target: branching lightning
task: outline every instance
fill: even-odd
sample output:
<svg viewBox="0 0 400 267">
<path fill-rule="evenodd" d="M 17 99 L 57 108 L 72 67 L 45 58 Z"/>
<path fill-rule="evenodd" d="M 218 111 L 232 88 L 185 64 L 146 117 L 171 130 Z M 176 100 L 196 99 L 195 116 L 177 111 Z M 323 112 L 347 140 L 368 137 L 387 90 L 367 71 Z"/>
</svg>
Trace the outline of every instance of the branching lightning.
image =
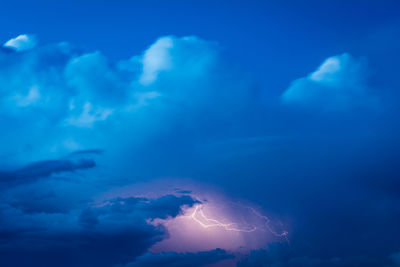
<svg viewBox="0 0 400 267">
<path fill-rule="evenodd" d="M 198 223 L 204 228 L 217 227 L 221 227 L 226 230 L 228 231 L 247 232 L 252 232 L 256 230 L 256 226 L 249 229 L 242 229 L 238 227 L 236 223 L 223 223 L 215 219 L 209 218 L 204 214 L 203 207 L 202 205 L 196 205 L 194 210 L 190 217 Z"/>
<path fill-rule="evenodd" d="M 200 225 L 201 227 L 206 228 L 219 227 L 227 231 L 246 232 L 253 232 L 260 228 L 253 226 L 246 228 L 241 228 L 238 224 L 233 222 L 225 223 L 216 219 L 206 216 L 204 212 L 204 204 L 198 204 L 194 206 L 194 211 L 188 217 L 192 219 Z M 268 217 L 261 214 L 253 208 L 245 205 L 245 208 L 249 209 L 253 214 L 264 221 L 264 227 L 260 227 L 266 229 L 275 236 L 283 238 L 288 241 L 288 232 L 286 231 L 279 233 L 273 229 L 270 225 L 271 220 Z"/>
<path fill-rule="evenodd" d="M 270 225 L 270 219 L 266 216 L 263 215 L 258 212 L 253 208 L 248 206 L 245 206 L 249 209 L 257 216 L 262 219 L 265 220 L 265 227 L 274 235 L 278 237 L 281 237 L 286 239 L 286 241 L 289 241 L 288 236 L 288 232 L 284 230 L 282 233 L 279 233 L 272 229 Z"/>
</svg>

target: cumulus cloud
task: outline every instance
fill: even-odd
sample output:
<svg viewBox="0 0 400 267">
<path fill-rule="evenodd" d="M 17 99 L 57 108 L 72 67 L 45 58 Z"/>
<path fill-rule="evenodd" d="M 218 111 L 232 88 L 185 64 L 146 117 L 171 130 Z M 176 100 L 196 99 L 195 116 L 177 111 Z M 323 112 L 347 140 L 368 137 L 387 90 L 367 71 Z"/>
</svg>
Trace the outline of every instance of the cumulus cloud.
<svg viewBox="0 0 400 267">
<path fill-rule="evenodd" d="M 36 46 L 37 42 L 35 36 L 31 35 L 21 34 L 23 35 L 20 35 L 7 41 L 4 45 L 4 46 L 15 50 L 19 52 L 22 51 L 29 50 Z"/>
<path fill-rule="evenodd" d="M 214 132 L 225 128 L 223 124 L 230 124 L 246 111 L 253 101 L 252 94 L 253 89 L 250 83 L 239 78 L 236 71 L 225 64 L 220 55 L 218 44 L 192 36 L 179 38 L 170 35 L 159 39 L 140 55 L 136 55 L 126 60 L 112 62 L 99 51 L 86 53 L 67 43 L 52 44 L 33 47 L 23 53 L 11 53 L 0 50 L 0 101 L 1 119 L 14 131 L 1 132 L 0 136 L 11 141 L 0 152 L 4 164 L 21 164 L 33 161 L 42 160 L 46 157 L 57 157 L 75 150 L 97 148 L 112 150 L 120 146 L 109 137 L 118 137 L 125 142 L 124 147 L 142 143 L 147 140 L 166 133 L 178 124 L 182 131 L 193 132 L 199 129 L 214 127 Z M 47 139 L 41 137 L 44 130 L 47 134 Z M 31 133 L 28 137 L 24 134 L 27 130 Z M 13 136 L 5 136 L 13 132 Z"/>
<path fill-rule="evenodd" d="M 317 109 L 329 111 L 343 111 L 358 108 L 372 107 L 377 104 L 376 100 L 371 94 L 371 90 L 368 86 L 367 80 L 368 72 L 366 63 L 364 59 L 357 59 L 349 54 L 345 53 L 340 55 L 334 56 L 327 59 L 313 72 L 306 77 L 295 80 L 282 96 L 282 100 L 285 104 L 297 106 L 309 109 Z"/>
</svg>

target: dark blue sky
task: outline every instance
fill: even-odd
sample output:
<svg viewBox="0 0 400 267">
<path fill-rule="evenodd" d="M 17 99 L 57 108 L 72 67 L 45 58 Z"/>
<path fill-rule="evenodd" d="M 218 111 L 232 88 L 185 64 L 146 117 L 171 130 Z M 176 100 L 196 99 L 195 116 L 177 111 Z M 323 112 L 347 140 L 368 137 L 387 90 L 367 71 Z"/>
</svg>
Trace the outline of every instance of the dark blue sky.
<svg viewBox="0 0 400 267">
<path fill-rule="evenodd" d="M 0 151 L 0 257 L 2 266 L 288 266 L 400 266 L 400 161 L 399 119 L 400 5 L 398 1 L 0 1 L 0 138 L 3 142 Z"/>
</svg>

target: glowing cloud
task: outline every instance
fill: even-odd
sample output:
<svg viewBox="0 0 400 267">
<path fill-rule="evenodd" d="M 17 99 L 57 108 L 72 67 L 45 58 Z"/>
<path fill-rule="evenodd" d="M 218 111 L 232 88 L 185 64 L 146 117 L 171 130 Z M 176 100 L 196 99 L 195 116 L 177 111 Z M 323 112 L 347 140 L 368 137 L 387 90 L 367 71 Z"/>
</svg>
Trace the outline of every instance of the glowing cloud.
<svg viewBox="0 0 400 267">
<path fill-rule="evenodd" d="M 288 233 L 279 221 L 272 220 L 268 217 L 262 214 L 254 207 L 237 202 L 218 194 L 208 194 L 204 196 L 197 192 L 188 194 L 193 198 L 197 200 L 197 204 L 190 207 L 184 208 L 181 215 L 173 218 L 151 220 L 149 223 L 155 225 L 162 225 L 167 229 L 169 236 L 152 247 L 151 251 L 156 253 L 163 252 L 195 252 L 215 249 L 218 248 L 233 252 L 246 252 L 251 250 L 265 247 L 270 242 L 288 242 Z"/>
<path fill-rule="evenodd" d="M 271 242 L 289 242 L 288 227 L 281 222 L 278 218 L 267 216 L 262 212 L 260 208 L 250 203 L 236 200 L 212 187 L 189 180 L 183 179 L 176 179 L 164 178 L 141 184 L 135 184 L 112 190 L 99 197 L 96 202 L 102 203 L 105 199 L 135 196 L 135 197 L 156 198 L 165 195 L 187 196 L 196 201 L 191 205 L 182 206 L 180 212 L 177 216 L 165 218 L 151 218 L 147 219 L 148 224 L 165 228 L 168 235 L 162 240 L 151 247 L 150 251 L 154 253 L 169 252 L 191 252 L 208 251 L 219 248 L 234 254 L 246 253 L 253 249 L 265 248 Z M 179 185 L 179 190 L 174 186 Z"/>
<path fill-rule="evenodd" d="M 204 213 L 204 206 L 202 205 L 196 205 L 194 210 L 190 217 L 191 218 L 195 221 L 199 223 L 203 228 L 216 227 L 221 227 L 226 230 L 228 231 L 247 232 L 252 232 L 256 230 L 258 228 L 254 227 L 254 226 L 248 229 L 236 227 L 237 223 L 225 223 L 218 221 L 218 220 L 207 217 Z"/>
</svg>

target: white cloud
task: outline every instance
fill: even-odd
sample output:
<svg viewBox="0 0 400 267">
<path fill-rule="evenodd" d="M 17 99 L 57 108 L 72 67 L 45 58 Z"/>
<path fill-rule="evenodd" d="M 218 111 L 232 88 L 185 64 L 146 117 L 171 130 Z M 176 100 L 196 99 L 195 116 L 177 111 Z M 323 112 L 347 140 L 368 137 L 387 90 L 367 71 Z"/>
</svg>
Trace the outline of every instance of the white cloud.
<svg viewBox="0 0 400 267">
<path fill-rule="evenodd" d="M 150 46 L 140 58 L 135 57 L 131 60 L 137 61 L 139 59 L 142 65 L 142 70 L 138 81 L 143 85 L 148 86 L 153 84 L 157 81 L 162 80 L 163 83 L 166 80 L 162 76 L 164 72 L 167 77 L 177 80 L 194 79 L 200 75 L 210 71 L 210 67 L 214 66 L 217 62 L 219 48 L 215 43 L 202 40 L 194 36 L 190 36 L 179 38 L 172 36 L 167 36 L 158 39 L 154 44 Z"/>
<path fill-rule="evenodd" d="M 35 47 L 37 43 L 36 39 L 33 35 L 29 35 L 23 34 L 11 39 L 4 44 L 5 47 L 8 47 L 13 49 L 19 52 L 22 51 L 29 50 Z"/>
<path fill-rule="evenodd" d="M 310 78 L 311 80 L 319 82 L 330 82 L 335 81 L 335 75 L 339 73 L 341 69 L 341 60 L 337 57 L 331 57 L 326 60 L 325 61 L 315 72 L 311 73 Z M 341 56 L 343 57 L 347 57 L 347 55 L 345 54 Z"/>
<path fill-rule="evenodd" d="M 343 111 L 361 107 L 372 107 L 376 105 L 377 101 L 370 93 L 370 88 L 368 87 L 366 79 L 368 75 L 366 63 L 363 59 L 357 59 L 346 53 L 340 55 L 334 56 L 327 59 L 313 72 L 306 77 L 295 80 L 282 96 L 282 101 L 286 104 L 294 105 L 305 108 L 316 108 L 329 111 Z"/>
<path fill-rule="evenodd" d="M 174 40 L 170 37 L 164 37 L 159 39 L 152 45 L 146 51 L 143 56 L 142 61 L 143 67 L 143 71 L 140 77 L 140 83 L 144 85 L 148 85 L 154 82 L 157 77 L 159 72 L 170 69 L 172 66 L 172 59 L 170 53 L 170 49 L 172 49 L 174 45 Z"/>
</svg>

